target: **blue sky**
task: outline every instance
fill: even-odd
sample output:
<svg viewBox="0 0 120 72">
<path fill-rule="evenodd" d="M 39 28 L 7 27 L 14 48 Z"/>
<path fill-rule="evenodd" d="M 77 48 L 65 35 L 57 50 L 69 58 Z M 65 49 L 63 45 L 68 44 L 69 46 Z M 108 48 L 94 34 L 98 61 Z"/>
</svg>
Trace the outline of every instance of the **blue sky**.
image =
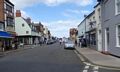
<svg viewBox="0 0 120 72">
<path fill-rule="evenodd" d="M 23 14 L 21 15 L 24 17 L 31 17 L 32 21 L 37 22 L 41 21 L 43 25 L 47 26 L 53 36 L 62 37 L 68 37 L 69 35 L 69 29 L 74 27 L 77 28 L 77 26 L 81 21 L 82 20 L 84 19 L 84 14 L 88 14 L 92 11 L 93 11 L 94 8 L 93 8 L 96 4 L 96 0 L 35 0 L 37 1 L 33 0 L 10 0 L 15 4 L 15 8 L 17 11 L 17 9 L 21 10 Z"/>
</svg>

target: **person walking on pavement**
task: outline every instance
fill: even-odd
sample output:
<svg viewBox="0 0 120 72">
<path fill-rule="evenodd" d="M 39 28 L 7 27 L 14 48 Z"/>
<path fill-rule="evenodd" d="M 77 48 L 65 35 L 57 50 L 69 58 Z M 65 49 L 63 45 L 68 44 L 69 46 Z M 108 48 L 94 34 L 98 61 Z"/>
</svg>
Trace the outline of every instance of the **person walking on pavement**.
<svg viewBox="0 0 120 72">
<path fill-rule="evenodd" d="M 0 41 L 0 50 L 3 51 L 4 51 L 4 46 L 2 41 Z"/>
<path fill-rule="evenodd" d="M 75 46 L 77 46 L 77 40 L 75 40 Z"/>
<path fill-rule="evenodd" d="M 81 40 L 82 47 L 86 47 L 87 46 L 86 41 L 85 37 L 84 39 L 83 37 Z"/>
<path fill-rule="evenodd" d="M 62 39 L 59 40 L 61 46 L 62 43 Z"/>
<path fill-rule="evenodd" d="M 79 39 L 78 46 L 81 47 L 81 39 Z"/>
</svg>

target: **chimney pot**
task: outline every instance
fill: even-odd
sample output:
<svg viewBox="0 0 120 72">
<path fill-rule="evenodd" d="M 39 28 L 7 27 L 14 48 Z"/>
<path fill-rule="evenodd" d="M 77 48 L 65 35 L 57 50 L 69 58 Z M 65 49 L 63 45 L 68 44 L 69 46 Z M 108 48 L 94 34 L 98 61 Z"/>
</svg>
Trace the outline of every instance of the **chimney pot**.
<svg viewBox="0 0 120 72">
<path fill-rule="evenodd" d="M 16 10 L 16 17 L 21 17 L 21 11 L 20 10 Z"/>
</svg>

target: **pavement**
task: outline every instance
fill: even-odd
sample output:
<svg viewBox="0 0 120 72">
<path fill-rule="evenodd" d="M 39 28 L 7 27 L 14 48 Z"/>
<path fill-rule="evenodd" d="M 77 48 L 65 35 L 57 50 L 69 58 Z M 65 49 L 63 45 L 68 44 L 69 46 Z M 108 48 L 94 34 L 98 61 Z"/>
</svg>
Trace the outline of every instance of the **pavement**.
<svg viewBox="0 0 120 72">
<path fill-rule="evenodd" d="M 76 51 L 83 56 L 83 58 L 87 61 L 88 61 L 93 64 L 96 65 L 105 67 L 114 68 L 120 69 L 120 58 L 115 57 L 110 55 L 106 55 L 99 52 L 95 50 L 88 48 L 84 48 L 76 47 Z"/>
</svg>

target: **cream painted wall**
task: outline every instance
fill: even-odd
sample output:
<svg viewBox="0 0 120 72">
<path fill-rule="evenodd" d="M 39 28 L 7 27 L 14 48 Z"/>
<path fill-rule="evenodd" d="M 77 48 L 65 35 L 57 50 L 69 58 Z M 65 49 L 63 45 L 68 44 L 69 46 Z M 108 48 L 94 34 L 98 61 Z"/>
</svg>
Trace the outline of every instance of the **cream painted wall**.
<svg viewBox="0 0 120 72">
<path fill-rule="evenodd" d="M 32 33 L 31 34 L 31 29 L 25 20 L 21 17 L 16 17 L 15 20 L 15 30 L 18 35 L 18 36 L 27 35 L 31 35 Z M 27 34 L 26 31 L 30 32 Z M 24 27 L 21 25 L 24 24 Z"/>
</svg>

